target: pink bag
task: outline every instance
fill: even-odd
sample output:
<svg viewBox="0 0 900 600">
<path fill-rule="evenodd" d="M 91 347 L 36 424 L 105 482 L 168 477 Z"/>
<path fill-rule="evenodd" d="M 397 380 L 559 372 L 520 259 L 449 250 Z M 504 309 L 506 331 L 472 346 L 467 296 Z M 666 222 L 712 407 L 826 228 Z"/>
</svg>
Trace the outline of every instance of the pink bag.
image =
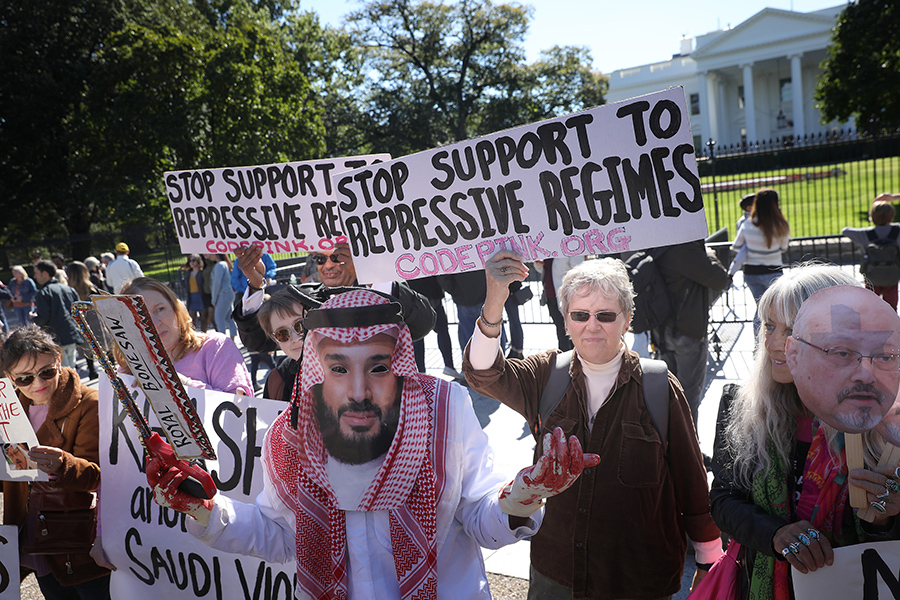
<svg viewBox="0 0 900 600">
<path fill-rule="evenodd" d="M 692 592 L 688 595 L 688 600 L 741 600 L 741 566 L 737 559 L 741 549 L 741 545 L 732 539 L 725 554 L 720 557 L 712 566 L 707 574 Z"/>
</svg>

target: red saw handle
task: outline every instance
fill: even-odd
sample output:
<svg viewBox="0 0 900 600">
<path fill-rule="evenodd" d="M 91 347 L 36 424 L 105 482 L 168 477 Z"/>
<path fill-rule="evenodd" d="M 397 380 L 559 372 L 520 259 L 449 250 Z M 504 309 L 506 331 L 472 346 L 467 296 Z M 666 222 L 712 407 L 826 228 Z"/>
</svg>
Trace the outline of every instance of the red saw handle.
<svg viewBox="0 0 900 600">
<path fill-rule="evenodd" d="M 209 473 L 198 466 L 176 457 L 170 444 L 163 440 L 158 433 L 154 433 L 145 440 L 145 445 L 150 456 L 154 458 L 161 458 L 167 467 L 176 468 L 190 476 L 179 485 L 179 490 L 201 499 L 210 499 L 215 495 L 217 488 Z"/>
</svg>

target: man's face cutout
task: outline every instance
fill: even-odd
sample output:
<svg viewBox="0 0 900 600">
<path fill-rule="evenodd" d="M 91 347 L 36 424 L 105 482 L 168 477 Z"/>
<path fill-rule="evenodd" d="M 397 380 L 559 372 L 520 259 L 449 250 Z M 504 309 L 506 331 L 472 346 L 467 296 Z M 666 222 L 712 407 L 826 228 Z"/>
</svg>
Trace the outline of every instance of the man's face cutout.
<svg viewBox="0 0 900 600">
<path fill-rule="evenodd" d="M 893 404 L 900 386 L 900 369 L 886 371 L 875 367 L 869 357 L 856 361 L 855 352 L 867 357 L 882 354 L 900 354 L 900 318 L 887 303 L 870 291 L 860 287 L 838 286 L 818 291 L 805 301 L 798 314 L 791 336 L 786 343 L 787 362 L 802 402 L 806 408 L 822 421 L 841 431 L 857 434 L 877 426 Z M 849 351 L 853 357 L 841 364 L 837 349 Z M 822 349 L 831 350 L 827 355 Z"/>
<path fill-rule="evenodd" d="M 400 408 L 400 380 L 391 371 L 391 362 L 396 340 L 388 334 L 378 334 L 365 341 L 346 344 L 323 336 L 318 345 L 319 358 L 324 372 L 324 380 L 316 393 L 317 416 L 324 443 L 330 454 L 342 462 L 353 464 L 360 464 L 376 459 L 388 450 L 398 427 Z"/>
</svg>

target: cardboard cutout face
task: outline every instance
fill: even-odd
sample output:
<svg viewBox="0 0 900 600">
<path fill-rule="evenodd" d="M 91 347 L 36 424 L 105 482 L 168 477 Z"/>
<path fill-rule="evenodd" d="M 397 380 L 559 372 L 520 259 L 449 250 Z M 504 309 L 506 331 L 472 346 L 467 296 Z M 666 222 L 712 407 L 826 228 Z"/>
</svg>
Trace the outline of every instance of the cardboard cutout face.
<svg viewBox="0 0 900 600">
<path fill-rule="evenodd" d="M 893 404 L 900 386 L 900 318 L 888 304 L 867 289 L 847 286 L 839 286 L 818 291 L 806 300 L 799 311 L 791 336 L 786 342 L 786 355 L 789 368 L 804 406 L 822 421 L 844 432 L 859 433 L 873 428 L 880 423 Z"/>
</svg>

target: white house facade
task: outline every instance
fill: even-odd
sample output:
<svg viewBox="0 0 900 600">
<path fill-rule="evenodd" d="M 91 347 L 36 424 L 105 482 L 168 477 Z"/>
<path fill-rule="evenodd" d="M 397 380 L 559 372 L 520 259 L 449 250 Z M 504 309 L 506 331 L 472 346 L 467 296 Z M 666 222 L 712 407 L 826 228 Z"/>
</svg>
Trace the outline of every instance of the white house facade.
<svg viewBox="0 0 900 600">
<path fill-rule="evenodd" d="M 614 71 L 610 76 L 608 102 L 615 102 L 673 86 L 683 86 L 689 108 L 695 147 L 702 148 L 711 138 L 720 146 L 754 142 L 792 136 L 801 138 L 827 132 L 837 127 L 838 123 L 822 124 L 813 98 L 813 94 L 836 22 L 845 5 L 806 13 L 766 8 L 732 29 L 710 32 L 695 39 L 683 38 L 681 53 L 667 61 Z"/>
</svg>

